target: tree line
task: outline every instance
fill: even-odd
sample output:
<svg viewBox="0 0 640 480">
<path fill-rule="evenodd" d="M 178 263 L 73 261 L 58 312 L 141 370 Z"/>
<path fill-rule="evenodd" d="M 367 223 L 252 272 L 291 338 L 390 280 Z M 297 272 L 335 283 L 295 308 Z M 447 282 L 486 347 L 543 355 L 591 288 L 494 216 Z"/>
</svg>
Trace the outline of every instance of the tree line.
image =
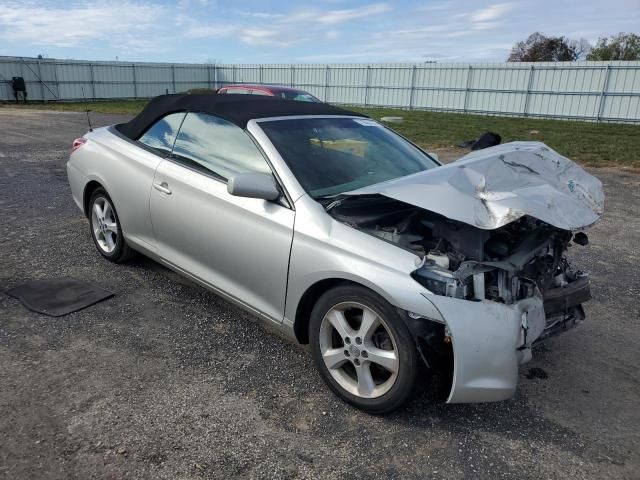
<svg viewBox="0 0 640 480">
<path fill-rule="evenodd" d="M 632 33 L 622 33 L 606 38 L 599 38 L 595 45 L 591 45 L 586 39 L 573 40 L 563 36 L 555 37 L 545 35 L 539 32 L 534 32 L 526 40 L 518 42 L 514 45 L 507 61 L 512 62 L 551 62 L 584 60 L 597 61 L 606 61 L 621 60 L 625 61 L 640 60 L 640 36 Z"/>
</svg>

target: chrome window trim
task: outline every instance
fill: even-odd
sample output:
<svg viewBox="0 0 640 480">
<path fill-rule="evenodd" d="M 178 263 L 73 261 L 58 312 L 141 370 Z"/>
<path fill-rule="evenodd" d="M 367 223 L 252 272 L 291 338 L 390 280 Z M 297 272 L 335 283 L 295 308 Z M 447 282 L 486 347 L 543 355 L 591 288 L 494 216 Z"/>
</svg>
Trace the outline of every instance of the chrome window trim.
<svg viewBox="0 0 640 480">
<path fill-rule="evenodd" d="M 323 119 L 332 118 L 343 119 L 347 118 L 360 119 L 365 119 L 374 121 L 379 124 L 377 121 L 363 115 L 324 115 L 288 115 L 273 117 L 266 117 L 252 120 L 252 122 L 261 123 L 265 122 L 285 120 L 310 119 Z M 381 126 L 385 125 L 380 124 Z"/>
</svg>

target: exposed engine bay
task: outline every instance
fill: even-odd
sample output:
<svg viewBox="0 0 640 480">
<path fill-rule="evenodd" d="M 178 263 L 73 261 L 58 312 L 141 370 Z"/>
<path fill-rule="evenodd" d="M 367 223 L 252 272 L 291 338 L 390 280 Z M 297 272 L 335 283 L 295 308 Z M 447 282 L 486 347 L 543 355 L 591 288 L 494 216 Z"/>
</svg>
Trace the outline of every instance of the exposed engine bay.
<svg viewBox="0 0 640 480">
<path fill-rule="evenodd" d="M 566 327 L 567 322 L 576 323 L 584 318 L 581 303 L 590 298 L 588 275 L 578 270 L 574 270 L 566 257 L 567 250 L 571 244 L 586 245 L 589 241 L 583 232 L 574 233 L 550 225 L 527 215 L 494 230 L 481 229 L 397 200 L 376 194 L 346 197 L 327 206 L 328 213 L 340 222 L 408 250 L 419 256 L 423 261 L 412 274 L 413 278 L 434 294 L 474 301 L 488 300 L 508 304 L 536 296 L 543 298 L 547 323 L 543 337 L 551 333 L 554 327 Z"/>
</svg>

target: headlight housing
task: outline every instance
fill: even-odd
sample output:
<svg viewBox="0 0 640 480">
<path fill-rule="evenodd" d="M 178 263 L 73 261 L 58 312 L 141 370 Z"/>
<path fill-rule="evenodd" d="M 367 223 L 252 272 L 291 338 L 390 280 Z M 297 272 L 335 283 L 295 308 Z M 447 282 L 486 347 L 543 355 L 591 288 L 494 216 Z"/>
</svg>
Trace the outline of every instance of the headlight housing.
<svg viewBox="0 0 640 480">
<path fill-rule="evenodd" d="M 456 278 L 452 272 L 436 265 L 428 264 L 421 267 L 411 274 L 412 278 L 429 290 L 435 294 L 457 298 L 466 298 L 470 292 L 468 282 L 462 282 Z"/>
</svg>

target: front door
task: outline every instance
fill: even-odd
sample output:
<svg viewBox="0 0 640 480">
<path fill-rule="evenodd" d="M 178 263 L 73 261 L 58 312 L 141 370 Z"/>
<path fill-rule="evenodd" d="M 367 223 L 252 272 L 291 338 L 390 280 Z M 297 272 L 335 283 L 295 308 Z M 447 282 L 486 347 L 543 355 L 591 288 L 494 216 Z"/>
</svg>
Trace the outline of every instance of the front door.
<svg viewBox="0 0 640 480">
<path fill-rule="evenodd" d="M 235 125 L 214 116 L 190 112 L 185 119 L 176 140 L 172 156 L 159 165 L 154 178 L 150 204 L 151 217 L 159 255 L 166 261 L 279 323 L 283 317 L 290 250 L 293 236 L 294 211 L 278 202 L 232 196 L 227 191 L 226 179 L 237 173 L 248 171 L 270 172 L 268 164 L 247 133 Z"/>
</svg>

